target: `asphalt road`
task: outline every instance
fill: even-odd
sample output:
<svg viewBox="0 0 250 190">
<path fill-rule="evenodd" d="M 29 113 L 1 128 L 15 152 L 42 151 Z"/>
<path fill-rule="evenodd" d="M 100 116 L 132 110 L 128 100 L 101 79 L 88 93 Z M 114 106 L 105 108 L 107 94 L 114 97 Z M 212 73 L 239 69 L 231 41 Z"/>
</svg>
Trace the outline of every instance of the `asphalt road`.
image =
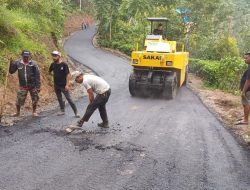
<svg viewBox="0 0 250 190">
<path fill-rule="evenodd" d="M 66 115 L 62 117 L 56 116 L 56 110 L 43 113 L 41 118 L 35 119 L 29 118 L 13 127 L 9 128 L 0 128 L 0 190 L 167 190 L 192 190 L 196 189 L 209 190 L 250 190 L 250 155 L 218 121 L 189 89 L 184 87 L 179 90 L 176 100 L 169 100 L 133 98 L 129 95 L 128 86 L 128 78 L 131 71 L 128 61 L 93 47 L 91 41 L 95 29 L 90 29 L 86 31 L 81 31 L 76 33 L 66 42 L 65 47 L 66 52 L 75 59 L 91 68 L 111 84 L 112 94 L 107 108 L 111 125 L 110 129 L 101 129 L 96 126 L 100 119 L 97 111 L 85 126 L 86 131 L 75 132 L 69 136 L 65 134 L 64 129 L 69 125 L 76 122 L 72 111 L 68 106 Z M 88 99 L 84 97 L 77 102 L 77 106 L 83 115 Z"/>
</svg>

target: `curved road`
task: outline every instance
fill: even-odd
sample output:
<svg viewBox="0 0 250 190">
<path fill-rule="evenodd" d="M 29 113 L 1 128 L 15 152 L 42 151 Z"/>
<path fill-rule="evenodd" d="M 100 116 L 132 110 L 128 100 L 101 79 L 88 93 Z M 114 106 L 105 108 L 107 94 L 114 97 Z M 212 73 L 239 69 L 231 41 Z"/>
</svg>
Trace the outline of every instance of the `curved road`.
<svg viewBox="0 0 250 190">
<path fill-rule="evenodd" d="M 69 136 L 65 134 L 64 129 L 70 124 L 75 122 L 71 109 L 67 107 L 68 113 L 63 117 L 56 117 L 56 110 L 44 113 L 41 118 L 37 119 L 28 118 L 12 128 L 0 128 L 0 190 L 145 190 L 181 190 L 185 189 L 190 190 L 196 189 L 207 190 L 250 190 L 250 153 L 239 145 L 234 138 L 207 109 L 191 91 L 184 87 L 180 89 L 176 99 L 169 101 L 154 99 L 131 98 L 128 91 L 128 77 L 131 71 L 128 61 L 93 47 L 91 41 L 95 28 L 84 31 L 80 31 L 74 34 L 65 44 L 65 50 L 71 57 L 89 67 L 110 83 L 112 88 L 112 94 L 107 108 L 111 124 L 111 129 L 101 129 L 96 126 L 100 119 L 97 111 L 85 126 L 86 131 L 75 132 Z M 78 108 L 84 112 L 87 105 L 87 98 L 82 98 L 77 103 Z"/>
</svg>

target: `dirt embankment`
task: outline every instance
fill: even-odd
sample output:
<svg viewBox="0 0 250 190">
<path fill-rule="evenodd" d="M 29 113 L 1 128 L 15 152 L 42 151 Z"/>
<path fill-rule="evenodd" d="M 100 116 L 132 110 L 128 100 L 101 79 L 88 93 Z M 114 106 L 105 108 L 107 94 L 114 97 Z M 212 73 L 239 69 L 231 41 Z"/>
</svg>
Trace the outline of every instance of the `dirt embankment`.
<svg viewBox="0 0 250 190">
<path fill-rule="evenodd" d="M 21 118 L 13 118 L 9 116 L 16 112 L 15 111 L 16 93 L 18 89 L 18 79 L 17 74 L 12 74 L 14 75 L 9 75 L 7 89 L 6 94 L 6 98 L 2 122 L 3 125 L 12 125 L 16 121 L 20 120 L 24 117 L 31 114 L 32 105 L 30 96 L 28 96 L 25 104 L 22 109 Z M 49 61 L 38 55 L 33 55 L 33 59 L 38 62 L 40 68 L 41 74 L 41 80 L 42 86 L 40 94 L 40 98 L 38 108 L 38 112 L 50 109 L 53 107 L 57 106 L 56 96 L 53 91 L 53 87 L 52 76 L 49 76 L 48 71 L 48 64 L 42 64 Z M 82 24 L 83 20 L 88 23 L 92 25 L 92 19 L 89 15 L 79 14 L 70 15 L 65 22 L 64 38 L 58 42 L 61 47 L 65 39 L 74 32 L 82 29 Z M 49 37 L 45 39 L 40 39 L 41 41 L 45 41 L 47 45 L 48 50 L 51 51 L 58 49 L 52 38 L 53 37 Z M 63 59 L 68 62 L 70 69 L 74 70 L 78 68 L 84 70 L 85 68 L 80 67 L 72 62 L 64 55 Z M 72 89 L 73 98 L 76 99 L 83 95 L 83 89 Z M 0 86 L 0 98 L 2 99 L 4 91 L 4 86 Z"/>
<path fill-rule="evenodd" d="M 236 96 L 232 94 L 224 92 L 220 90 L 216 89 L 212 89 L 206 88 L 202 80 L 198 77 L 192 74 L 190 74 L 189 81 L 190 81 L 189 86 L 192 90 L 196 92 L 197 94 L 208 108 L 214 113 L 216 114 L 218 119 L 236 135 L 242 142 L 247 144 L 250 145 L 250 129 L 249 125 L 235 125 L 236 120 L 242 117 L 243 115 L 243 109 L 241 104 L 241 100 L 240 96 Z"/>
</svg>

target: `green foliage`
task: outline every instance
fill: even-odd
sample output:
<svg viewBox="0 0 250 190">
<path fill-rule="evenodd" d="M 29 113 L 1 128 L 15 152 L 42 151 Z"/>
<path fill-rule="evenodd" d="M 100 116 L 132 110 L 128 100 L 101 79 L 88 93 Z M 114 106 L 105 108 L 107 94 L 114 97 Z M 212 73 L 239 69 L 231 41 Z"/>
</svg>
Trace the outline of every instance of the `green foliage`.
<svg viewBox="0 0 250 190">
<path fill-rule="evenodd" d="M 232 22 L 231 23 L 230 33 L 234 36 L 236 37 L 241 54 L 246 52 L 250 50 L 250 13 L 249 15 L 250 1 L 248 0 L 231 0 L 232 5 L 234 9 L 234 11 L 231 18 Z"/>
<path fill-rule="evenodd" d="M 215 50 L 214 57 L 214 58 L 218 60 L 222 59 L 226 57 L 238 57 L 239 55 L 239 48 L 238 48 L 236 39 L 231 37 L 221 37 L 217 42 L 214 47 L 214 52 Z"/>
<path fill-rule="evenodd" d="M 190 51 L 192 56 L 196 58 L 205 59 L 214 59 L 219 60 L 227 56 L 238 56 L 250 50 L 250 44 L 249 46 L 250 38 L 250 18 L 249 9 L 250 7 L 249 0 L 210 0 L 203 3 L 198 0 L 191 0 L 189 1 L 183 1 L 184 6 L 190 7 L 192 11 L 190 14 L 192 21 L 196 23 L 193 31 L 190 35 Z M 223 42 L 223 45 L 218 45 Z M 221 53 L 217 52 L 224 51 Z"/>
<path fill-rule="evenodd" d="M 169 29 L 167 35 L 172 39 L 178 39 L 182 40 L 184 35 L 183 31 L 183 27 L 181 24 L 181 18 L 176 14 L 175 9 L 169 7 L 176 2 L 171 0 L 167 1 L 139 0 L 122 0 L 116 1 L 110 0 L 106 1 L 102 0 L 94 0 L 95 6 L 97 11 L 96 18 L 100 21 L 99 28 L 99 41 L 101 45 L 121 50 L 127 54 L 130 54 L 133 47 L 137 47 L 142 48 L 145 37 L 150 31 L 150 23 L 146 19 L 147 17 L 154 16 L 158 16 L 169 17 L 174 21 L 169 24 Z"/>
<path fill-rule="evenodd" d="M 215 60 L 220 60 L 225 58 L 226 57 L 239 57 L 239 50 L 236 39 L 232 37 L 223 36 L 221 37 L 217 37 L 215 40 L 212 36 L 204 38 L 203 36 L 193 34 L 191 37 L 191 45 L 190 49 L 193 57 L 197 57 L 202 59 Z"/>
<path fill-rule="evenodd" d="M 210 61 L 195 59 L 190 59 L 190 71 L 205 80 L 207 84 L 213 87 L 217 88 L 231 92 L 235 92 L 239 89 L 239 85 L 240 79 L 247 66 L 240 58 L 234 57 L 230 57 L 228 58 L 223 59 L 220 61 Z"/>
<path fill-rule="evenodd" d="M 240 54 L 250 49 L 249 8 L 248 0 L 209 0 L 205 3 L 199 0 L 162 0 L 158 1 L 148 0 L 121 0 L 117 1 L 111 0 L 106 1 L 102 0 L 93 0 L 97 11 L 97 18 L 100 22 L 99 29 L 99 41 L 102 46 L 118 49 L 130 55 L 130 48 L 139 46 L 142 49 L 145 36 L 150 30 L 149 24 L 146 20 L 147 17 L 167 17 L 171 20 L 168 25 L 167 38 L 181 42 L 186 42 L 188 38 L 189 46 L 188 50 L 193 58 L 197 58 L 190 61 L 190 66 L 191 70 L 204 79 L 211 86 L 229 91 L 234 91 L 238 90 L 238 84 L 241 76 L 246 66 L 239 57 Z M 191 32 L 188 33 L 183 24 L 181 15 L 177 14 L 175 10 L 182 7 L 190 9 L 188 15 L 193 23 L 191 28 Z"/>
<path fill-rule="evenodd" d="M 5 80 L 4 79 L 6 72 L 6 65 L 4 60 L 3 57 L 0 57 L 0 77 L 1 75 L 0 79 L 0 83 L 1 83 Z"/>
<path fill-rule="evenodd" d="M 217 72 L 218 74 L 219 68 L 219 62 L 215 61 L 211 61 L 195 59 L 190 59 L 190 63 L 189 68 L 190 66 L 190 72 L 192 72 L 201 77 L 210 85 L 212 85 L 216 86 L 218 79 Z"/>
<path fill-rule="evenodd" d="M 19 56 L 22 49 L 29 49 L 35 57 L 37 56 L 42 57 L 44 61 L 48 58 L 49 54 L 47 45 L 46 41 L 51 40 L 56 40 L 62 37 L 65 14 L 65 10 L 69 6 L 66 1 L 60 0 L 42 0 L 44 1 L 36 0 L 0 0 L 0 56 L 4 56 L 3 51 Z M 1 59 L 0 66 L 0 81 L 4 76 L 4 71 L 6 66 Z"/>
<path fill-rule="evenodd" d="M 100 21 L 99 30 L 100 43 L 112 48 L 113 40 L 116 48 L 118 46 L 129 45 L 133 47 L 137 46 L 142 47 L 143 42 L 145 35 L 149 33 L 149 24 L 146 20 L 147 17 L 167 17 L 171 20 L 168 25 L 167 38 L 185 43 L 189 37 L 189 51 L 191 56 L 200 59 L 206 59 L 219 60 L 229 56 L 239 56 L 239 52 L 242 53 L 242 49 L 246 50 L 249 46 L 249 29 L 249 25 L 245 26 L 242 22 L 238 27 L 234 27 L 235 7 L 233 3 L 234 0 L 210 0 L 204 3 L 199 0 L 184 0 L 180 1 L 174 0 L 161 1 L 145 0 L 121 0 L 117 1 L 111 0 L 93 0 L 95 6 L 97 19 Z M 182 22 L 182 16 L 176 13 L 176 9 L 181 7 L 187 8 L 191 11 L 188 15 L 193 23 L 194 23 L 191 29 L 192 32 L 187 35 L 185 27 Z M 239 19 L 248 23 L 246 13 L 243 19 Z M 243 32 L 245 32 L 245 38 L 241 37 Z M 236 33 L 240 28 L 242 29 L 240 33 Z M 120 45 L 115 44 L 119 41 Z"/>
</svg>

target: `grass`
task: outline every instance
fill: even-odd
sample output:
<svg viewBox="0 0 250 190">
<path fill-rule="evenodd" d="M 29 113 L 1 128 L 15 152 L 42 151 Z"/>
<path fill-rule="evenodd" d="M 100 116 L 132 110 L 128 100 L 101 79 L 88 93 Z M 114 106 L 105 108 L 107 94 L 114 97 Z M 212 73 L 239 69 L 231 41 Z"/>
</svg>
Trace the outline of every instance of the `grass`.
<svg viewBox="0 0 250 190">
<path fill-rule="evenodd" d="M 19 58 L 20 54 L 23 49 L 27 49 L 31 51 L 34 59 L 38 59 L 38 62 L 42 60 L 42 64 L 50 63 L 48 62 L 50 49 L 56 47 L 48 47 L 48 41 L 53 41 L 52 36 L 52 32 L 59 38 L 61 37 L 63 30 L 63 25 L 64 19 L 58 18 L 62 20 L 53 21 L 45 15 L 39 15 L 33 12 L 30 12 L 23 9 L 12 9 L 10 10 L 5 7 L 0 5 L 0 83 L 2 83 L 6 73 L 6 68 L 7 62 L 6 58 L 11 56 L 15 59 Z M 50 42 L 49 45 L 54 44 Z"/>
</svg>

